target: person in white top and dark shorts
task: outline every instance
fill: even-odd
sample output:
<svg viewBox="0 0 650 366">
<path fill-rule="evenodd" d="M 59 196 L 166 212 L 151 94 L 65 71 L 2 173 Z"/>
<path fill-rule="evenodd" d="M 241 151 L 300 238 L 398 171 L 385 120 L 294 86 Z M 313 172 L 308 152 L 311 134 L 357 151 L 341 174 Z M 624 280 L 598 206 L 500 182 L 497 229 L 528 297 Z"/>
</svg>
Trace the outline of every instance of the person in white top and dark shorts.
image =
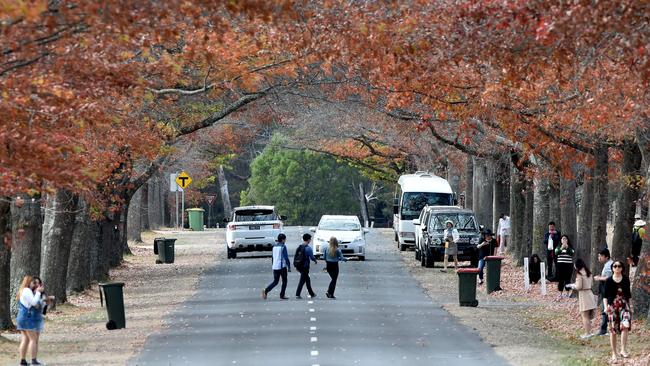
<svg viewBox="0 0 650 366">
<path fill-rule="evenodd" d="M 20 365 L 29 365 L 25 357 L 29 348 L 32 358 L 31 365 L 42 365 L 37 359 L 39 334 L 44 330 L 44 317 L 42 312 L 45 301 L 42 296 L 44 289 L 43 285 L 40 280 L 35 279 L 31 276 L 25 276 L 22 282 L 16 297 L 18 301 L 17 330 L 21 331 L 21 341 L 19 347 Z"/>
</svg>

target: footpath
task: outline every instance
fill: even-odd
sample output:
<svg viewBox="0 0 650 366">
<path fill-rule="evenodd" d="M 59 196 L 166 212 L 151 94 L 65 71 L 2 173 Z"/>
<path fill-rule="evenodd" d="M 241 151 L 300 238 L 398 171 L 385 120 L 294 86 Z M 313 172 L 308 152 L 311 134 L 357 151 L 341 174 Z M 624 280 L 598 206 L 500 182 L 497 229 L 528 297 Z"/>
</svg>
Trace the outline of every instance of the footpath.
<svg viewBox="0 0 650 366">
<path fill-rule="evenodd" d="M 187 299 L 194 294 L 200 275 L 212 264 L 225 258 L 225 251 L 217 249 L 217 239 L 224 234 L 213 231 L 209 231 L 176 235 L 170 231 L 143 232 L 143 243 L 129 243 L 133 255 L 126 256 L 123 265 L 110 271 L 111 281 L 125 282 L 124 293 L 127 322 L 125 329 L 108 331 L 105 326 L 107 316 L 106 309 L 100 306 L 99 292 L 96 283 L 89 290 L 69 297 L 69 302 L 48 313 L 44 332 L 41 337 L 39 358 L 49 365 L 124 365 L 133 355 L 141 350 L 147 336 L 164 327 L 166 316 Z M 154 264 L 157 256 L 153 254 L 153 238 L 164 237 L 177 237 L 175 264 Z M 6 332 L 0 334 L 0 365 L 16 365 L 19 334 Z"/>
<path fill-rule="evenodd" d="M 558 294 L 556 283 L 547 283 L 547 296 L 541 296 L 540 285 L 532 285 L 529 291 L 524 291 L 523 274 L 522 268 L 513 266 L 510 259 L 506 258 L 501 269 L 501 286 L 503 290 L 487 295 L 484 285 L 477 288 L 478 307 L 459 307 L 458 302 L 458 275 L 452 270 L 442 274 L 440 264 L 433 268 L 420 267 L 420 262 L 415 260 L 413 251 L 401 252 L 405 266 L 435 303 L 456 317 L 463 324 L 477 331 L 481 338 L 493 347 L 497 353 L 514 365 L 528 366 L 547 365 L 608 365 L 610 354 L 609 337 L 595 337 L 585 340 L 580 339 L 582 328 L 578 307 L 577 298 L 573 298 L 556 301 Z M 650 366 L 650 327 L 638 319 L 634 319 L 629 341 L 631 358 L 621 361 L 618 365 Z M 594 331 L 599 326 L 600 314 L 592 322 Z M 392 236 L 392 232 L 383 234 Z M 460 264 L 468 266 L 469 262 Z"/>
</svg>

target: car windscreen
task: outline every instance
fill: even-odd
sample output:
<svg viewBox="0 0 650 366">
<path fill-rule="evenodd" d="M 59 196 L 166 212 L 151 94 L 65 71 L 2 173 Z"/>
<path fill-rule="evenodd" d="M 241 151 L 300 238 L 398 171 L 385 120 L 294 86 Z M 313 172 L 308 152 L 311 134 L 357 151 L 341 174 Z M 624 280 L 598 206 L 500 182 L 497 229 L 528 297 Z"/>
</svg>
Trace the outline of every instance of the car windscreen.
<svg viewBox="0 0 650 366">
<path fill-rule="evenodd" d="M 271 221 L 278 220 L 278 217 L 274 211 L 269 209 L 252 209 L 248 210 L 241 210 L 235 211 L 235 215 L 234 220 L 236 222 L 263 221 Z"/>
<path fill-rule="evenodd" d="M 343 220 L 327 219 L 323 220 L 319 223 L 318 230 L 337 231 L 360 231 L 361 229 L 360 225 L 358 222 L 351 220 Z"/>
<path fill-rule="evenodd" d="M 418 218 L 422 209 L 426 206 L 448 206 L 453 204 L 453 199 L 452 194 L 445 193 L 423 192 L 405 192 L 402 197 L 401 216 L 402 220 L 412 220 Z"/>
<path fill-rule="evenodd" d="M 478 231 L 475 219 L 473 214 L 469 213 L 433 213 L 429 225 L 429 230 L 444 230 L 446 227 L 445 222 L 449 220 L 454 223 L 454 227 L 460 231 Z"/>
</svg>

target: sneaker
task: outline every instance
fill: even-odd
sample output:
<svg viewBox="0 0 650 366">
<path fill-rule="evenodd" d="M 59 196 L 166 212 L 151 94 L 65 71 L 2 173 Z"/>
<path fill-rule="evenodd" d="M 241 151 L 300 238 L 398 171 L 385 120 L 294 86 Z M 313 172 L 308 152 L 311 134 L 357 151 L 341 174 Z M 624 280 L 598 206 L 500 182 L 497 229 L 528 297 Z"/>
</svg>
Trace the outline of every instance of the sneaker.
<svg viewBox="0 0 650 366">
<path fill-rule="evenodd" d="M 295 298 L 297 299 L 301 299 L 303 298 L 299 295 L 296 295 Z"/>
<path fill-rule="evenodd" d="M 25 359 L 21 359 L 20 364 L 22 366 L 29 365 Z"/>
<path fill-rule="evenodd" d="M 327 293 L 325 294 L 327 298 L 331 298 L 333 296 L 328 293 Z"/>
<path fill-rule="evenodd" d="M 445 273 L 447 272 L 447 269 L 441 269 L 440 272 Z"/>
<path fill-rule="evenodd" d="M 280 296 L 280 299 L 284 300 L 288 300 L 289 298 L 285 296 Z"/>
<path fill-rule="evenodd" d="M 312 298 L 315 298 L 317 296 L 314 292 L 314 294 L 312 294 L 308 297 Z"/>
<path fill-rule="evenodd" d="M 40 362 L 36 359 L 32 359 L 31 365 L 45 365 L 45 364 Z"/>
<path fill-rule="evenodd" d="M 267 294 L 265 289 L 263 289 L 262 292 L 262 297 L 265 301 L 267 298 Z"/>
</svg>

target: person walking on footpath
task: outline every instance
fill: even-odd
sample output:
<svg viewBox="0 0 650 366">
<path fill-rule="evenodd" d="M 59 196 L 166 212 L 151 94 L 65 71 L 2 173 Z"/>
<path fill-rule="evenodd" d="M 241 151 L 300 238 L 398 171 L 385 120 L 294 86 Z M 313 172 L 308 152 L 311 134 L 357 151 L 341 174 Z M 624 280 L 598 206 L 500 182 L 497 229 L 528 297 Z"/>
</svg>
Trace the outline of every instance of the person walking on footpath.
<svg viewBox="0 0 650 366">
<path fill-rule="evenodd" d="M 613 262 L 612 266 L 613 274 L 605 281 L 605 293 L 603 301 L 604 306 L 608 315 L 610 338 L 610 344 L 612 352 L 611 362 L 617 362 L 619 355 L 624 358 L 628 358 L 627 345 L 629 331 L 631 330 L 632 316 L 632 308 L 630 284 L 630 280 L 625 274 L 625 268 L 623 262 L 618 260 Z M 616 338 L 618 333 L 621 335 L 621 350 L 620 354 L 617 352 Z"/>
<path fill-rule="evenodd" d="M 303 242 L 296 250 L 294 257 L 294 267 L 300 274 L 300 279 L 296 291 L 296 298 L 300 299 L 303 286 L 306 285 L 307 290 L 311 298 L 315 297 L 316 295 L 312 288 L 309 274 L 310 266 L 310 262 L 313 261 L 315 265 L 317 261 L 313 254 L 313 249 L 309 246 L 312 236 L 306 232 L 303 236 Z"/>
<path fill-rule="evenodd" d="M 277 242 L 272 249 L 272 266 L 274 279 L 272 283 L 262 290 L 262 298 L 266 300 L 269 292 L 276 286 L 281 278 L 282 282 L 280 298 L 284 300 L 288 299 L 285 295 L 287 284 L 287 272 L 291 272 L 287 248 L 285 244 L 286 240 L 286 234 L 279 234 L 278 237 Z"/>
<path fill-rule="evenodd" d="M 44 329 L 44 318 L 42 312 L 42 307 L 44 303 L 42 297 L 44 290 L 42 283 L 35 281 L 32 276 L 25 276 L 22 281 L 20 288 L 16 296 L 18 302 L 17 329 L 21 334 L 21 340 L 19 346 L 20 365 L 29 365 L 26 360 L 26 356 L 28 349 L 32 357 L 31 365 L 42 365 L 37 359 L 39 335 Z"/>
<path fill-rule="evenodd" d="M 507 245 L 509 244 L 510 233 L 510 229 L 511 225 L 509 216 L 501 212 L 497 230 L 497 234 L 499 239 L 498 254 L 501 255 L 505 253 L 507 249 Z"/>
<path fill-rule="evenodd" d="M 570 283 L 574 268 L 573 261 L 574 250 L 572 247 L 570 240 L 566 234 L 561 237 L 561 245 L 555 249 L 556 265 L 556 279 L 558 283 L 557 287 L 560 294 L 558 300 L 565 297 L 564 293 L 566 289 L 566 298 L 570 297 L 570 290 L 566 288 L 566 285 Z"/>
<path fill-rule="evenodd" d="M 555 229 L 555 224 L 552 220 L 548 225 L 548 231 L 545 235 L 544 240 L 544 245 L 546 248 L 546 269 L 547 279 L 552 282 L 558 274 L 551 270 L 553 270 L 555 262 L 555 251 L 560 245 L 560 240 L 561 236 L 560 232 Z M 557 268 L 554 269 L 557 271 Z"/>
<path fill-rule="evenodd" d="M 493 234 L 490 229 L 486 229 L 484 233 L 485 237 L 481 243 L 476 246 L 479 251 L 479 260 L 478 264 L 479 272 L 479 285 L 482 285 L 484 282 L 484 277 L 485 257 L 492 255 L 496 247 L 496 239 L 493 238 Z"/>
<path fill-rule="evenodd" d="M 331 237 L 329 241 L 329 246 L 323 249 L 323 258 L 325 258 L 326 264 L 326 269 L 331 278 L 331 280 L 326 293 L 326 297 L 332 299 L 337 299 L 334 295 L 336 287 L 338 277 L 339 273 L 339 261 L 348 261 L 348 259 L 343 256 L 341 249 L 339 249 L 339 244 L 337 238 Z"/>
<path fill-rule="evenodd" d="M 581 259 L 577 259 L 575 265 L 576 280 L 574 284 L 569 284 L 565 286 L 577 291 L 578 293 L 579 310 L 581 314 L 584 332 L 579 338 L 583 339 L 589 338 L 594 335 L 591 332 L 591 322 L 594 317 L 596 308 L 597 308 L 596 300 L 592 291 L 593 277 L 585 262 Z"/>
<path fill-rule="evenodd" d="M 605 292 L 605 284 L 607 279 L 613 275 L 612 268 L 613 261 L 610 257 L 610 253 L 608 249 L 604 248 L 599 252 L 598 256 L 598 260 L 600 263 L 604 263 L 604 265 L 600 276 L 594 276 L 594 280 L 599 281 L 599 302 L 602 306 L 601 313 L 601 318 L 600 329 L 598 335 L 602 336 L 607 335 L 608 321 L 608 316 L 606 312 L 606 308 L 603 304 L 603 300 Z"/>
<path fill-rule="evenodd" d="M 444 267 L 440 272 L 447 272 L 448 262 L 448 257 L 453 255 L 454 265 L 454 270 L 458 269 L 458 253 L 457 242 L 459 241 L 460 237 L 458 230 L 454 226 L 454 222 L 448 219 L 445 223 L 446 228 L 443 235 L 444 240 L 445 244 L 445 250 L 443 262 Z"/>
</svg>

